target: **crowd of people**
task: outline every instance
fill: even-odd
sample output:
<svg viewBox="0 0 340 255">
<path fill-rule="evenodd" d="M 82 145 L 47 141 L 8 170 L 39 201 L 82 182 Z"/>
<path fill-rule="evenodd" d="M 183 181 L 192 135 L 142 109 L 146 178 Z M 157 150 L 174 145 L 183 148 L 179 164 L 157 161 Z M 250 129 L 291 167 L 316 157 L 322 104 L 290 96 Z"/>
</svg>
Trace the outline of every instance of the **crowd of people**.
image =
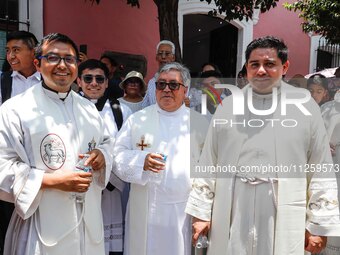
<svg viewBox="0 0 340 255">
<path fill-rule="evenodd" d="M 320 106 L 326 102 L 334 100 L 336 94 L 340 87 L 340 67 L 335 69 L 333 76 L 327 77 L 321 73 L 323 72 L 313 74 L 306 78 L 302 75 L 298 74 L 294 76 L 287 82 L 294 86 L 308 89 L 310 91 L 311 95 L 314 99 Z"/>
<path fill-rule="evenodd" d="M 159 69 L 147 84 L 141 72 L 134 70 L 122 77 L 117 72 L 119 65 L 109 52 L 104 52 L 99 59 L 89 59 L 68 36 L 57 33 L 46 35 L 39 43 L 33 34 L 25 31 L 15 31 L 7 35 L 6 54 L 10 70 L 0 73 L 0 255 L 58 255 L 62 254 L 141 255 L 192 255 L 195 251 L 195 244 L 203 235 L 209 239 L 208 255 L 227 254 L 302 255 L 305 251 L 314 254 L 340 254 L 339 178 L 335 178 L 340 169 L 340 97 L 338 92 L 340 69 L 335 70 L 335 78 L 328 79 L 320 74 L 313 75 L 306 80 L 299 75 L 285 83 L 284 78 L 289 68 L 288 50 L 283 40 L 270 36 L 254 39 L 245 51 L 246 61 L 237 76 L 235 85 L 230 85 L 216 64 L 203 63 L 199 79 L 193 81 L 189 69 L 175 60 L 175 46 L 171 41 L 163 40 L 156 45 L 156 57 Z M 291 171 L 267 171 L 279 167 Z M 195 169 L 216 169 L 196 173 Z M 231 171 L 215 171 L 228 166 Z M 242 171 L 253 167 L 257 167 L 257 171 Z"/>
</svg>

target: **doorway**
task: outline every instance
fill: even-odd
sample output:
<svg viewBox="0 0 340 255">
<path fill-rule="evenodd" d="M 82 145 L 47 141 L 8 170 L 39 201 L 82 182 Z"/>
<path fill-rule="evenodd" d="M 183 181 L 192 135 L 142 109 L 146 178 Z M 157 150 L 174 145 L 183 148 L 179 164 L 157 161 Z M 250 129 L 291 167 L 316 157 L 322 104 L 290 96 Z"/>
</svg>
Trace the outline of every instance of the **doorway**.
<svg viewBox="0 0 340 255">
<path fill-rule="evenodd" d="M 210 62 L 216 64 L 220 69 L 224 77 L 231 78 L 235 77 L 236 73 L 238 36 L 238 29 L 234 26 L 222 19 L 202 14 L 189 14 L 183 16 L 183 62 L 190 70 L 192 74 L 192 77 L 198 77 L 201 70 L 201 66 L 205 63 Z"/>
</svg>

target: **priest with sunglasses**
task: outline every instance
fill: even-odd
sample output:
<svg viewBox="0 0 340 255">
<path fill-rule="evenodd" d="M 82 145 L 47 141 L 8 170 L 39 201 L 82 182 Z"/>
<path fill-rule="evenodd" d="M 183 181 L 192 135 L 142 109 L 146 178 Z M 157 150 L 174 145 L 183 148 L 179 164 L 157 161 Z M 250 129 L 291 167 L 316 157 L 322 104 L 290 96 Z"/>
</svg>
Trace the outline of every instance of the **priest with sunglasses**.
<svg viewBox="0 0 340 255">
<path fill-rule="evenodd" d="M 197 113 L 191 111 L 184 104 L 184 99 L 190 83 L 190 74 L 187 68 L 178 63 L 174 62 L 163 66 L 156 78 L 156 99 L 157 103 L 137 112 L 129 117 L 118 134 L 116 140 L 114 151 L 116 166 L 116 174 L 124 180 L 131 183 L 131 187 L 127 212 L 127 222 L 125 230 L 125 255 L 191 255 L 191 218 L 184 211 L 191 187 L 190 170 L 190 161 L 198 158 L 200 149 L 203 145 L 203 135 L 208 125 L 207 121 Z M 192 125 L 201 128 L 196 132 L 190 132 L 190 119 L 194 116 L 201 119 L 200 125 Z"/>
<path fill-rule="evenodd" d="M 108 86 L 108 81 L 109 71 L 105 64 L 98 60 L 94 59 L 90 59 L 81 63 L 78 68 L 78 75 L 77 82 L 82 91 L 80 93 L 86 98 L 95 104 L 96 107 L 104 121 L 111 136 L 115 137 L 122 124 L 131 113 L 131 111 L 128 106 L 121 104 L 120 106 L 118 99 L 109 99 L 107 90 Z M 126 184 L 114 174 L 111 172 L 109 182 L 102 193 L 102 209 L 104 228 L 105 252 L 106 255 L 123 255 L 123 224 L 125 207 L 126 203 L 123 199 L 123 193 L 126 188 L 127 190 Z"/>
</svg>

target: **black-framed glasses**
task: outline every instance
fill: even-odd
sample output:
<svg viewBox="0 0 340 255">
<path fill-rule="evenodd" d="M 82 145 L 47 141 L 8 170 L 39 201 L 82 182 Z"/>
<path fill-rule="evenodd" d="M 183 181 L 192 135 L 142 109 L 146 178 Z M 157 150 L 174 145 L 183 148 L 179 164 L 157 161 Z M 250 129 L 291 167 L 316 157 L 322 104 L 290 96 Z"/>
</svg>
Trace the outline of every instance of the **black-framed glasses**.
<svg viewBox="0 0 340 255">
<path fill-rule="evenodd" d="M 56 65 L 60 64 L 61 60 L 63 60 L 65 64 L 72 65 L 78 64 L 77 63 L 78 59 L 74 56 L 70 55 L 68 55 L 64 57 L 62 57 L 56 54 L 50 54 L 43 55 L 38 58 L 40 59 L 44 58 L 46 59 L 48 63 L 55 65 Z"/>
<path fill-rule="evenodd" d="M 173 90 L 177 90 L 181 87 L 179 86 L 184 86 L 185 88 L 185 85 L 181 83 L 175 82 L 170 82 L 160 81 L 156 82 L 156 89 L 160 90 L 164 90 L 168 85 L 169 89 L 173 91 Z"/>
<path fill-rule="evenodd" d="M 84 82 L 89 84 L 90 83 L 94 80 L 92 79 L 95 78 L 96 83 L 101 84 L 103 84 L 104 83 L 106 78 L 105 77 L 104 75 L 100 75 L 84 74 L 86 75 L 82 75 L 82 78 Z"/>
</svg>

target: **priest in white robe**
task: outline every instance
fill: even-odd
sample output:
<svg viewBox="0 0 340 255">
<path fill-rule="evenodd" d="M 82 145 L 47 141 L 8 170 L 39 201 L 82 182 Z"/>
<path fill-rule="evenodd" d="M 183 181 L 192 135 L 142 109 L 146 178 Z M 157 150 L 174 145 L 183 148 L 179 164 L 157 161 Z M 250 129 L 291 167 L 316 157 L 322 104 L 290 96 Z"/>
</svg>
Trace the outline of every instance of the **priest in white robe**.
<svg viewBox="0 0 340 255">
<path fill-rule="evenodd" d="M 191 186 L 190 171 L 190 162 L 200 150 L 190 150 L 190 142 L 198 149 L 203 144 L 203 135 L 199 141 L 199 130 L 190 136 L 190 109 L 185 106 L 183 102 L 190 82 L 190 75 L 188 69 L 177 63 L 171 63 L 162 67 L 157 77 L 156 88 L 156 96 L 157 104 L 148 107 L 130 116 L 118 134 L 116 140 L 114 152 L 117 169 L 117 175 L 127 182 L 131 182 L 131 187 L 127 212 L 127 221 L 124 255 L 191 255 L 191 217 L 184 212 Z M 207 126 L 207 121 L 202 117 L 203 122 L 199 126 L 201 131 Z M 201 117 L 197 113 L 193 112 L 195 116 Z"/>
<path fill-rule="evenodd" d="M 6 237 L 4 254 L 19 255 L 48 255 L 73 254 L 77 255 L 90 254 L 104 255 L 103 224 L 101 210 L 101 193 L 107 183 L 112 163 L 112 140 L 106 131 L 105 124 L 94 105 L 71 90 L 71 85 L 77 76 L 77 65 L 78 51 L 76 46 L 72 40 L 63 34 L 48 34 L 38 45 L 34 62 L 38 71 L 42 74 L 43 82 L 34 86 L 23 93 L 7 101 L 1 106 L 0 133 L 0 198 L 15 203 L 15 208 Z M 83 164 L 93 167 L 90 173 L 75 169 L 80 155 L 85 153 L 89 154 L 89 158 Z"/>
<path fill-rule="evenodd" d="M 90 59 L 81 63 L 78 68 L 78 76 L 77 81 L 78 85 L 81 89 L 81 94 L 95 104 L 96 107 L 104 121 L 111 137 L 115 138 L 118 131 L 131 113 L 131 111 L 129 107 L 123 104 L 119 104 L 119 100 L 109 100 L 107 93 L 109 71 L 104 63 L 95 59 Z M 106 255 L 123 255 L 123 228 L 127 198 L 123 197 L 124 192 L 128 193 L 128 189 L 127 184 L 116 176 L 111 170 L 109 182 L 102 193 L 102 208 L 104 228 L 105 252 Z"/>
<path fill-rule="evenodd" d="M 338 168 L 338 171 L 336 172 L 337 178 L 338 188 L 340 185 L 340 171 L 339 167 L 340 165 L 340 95 L 339 90 L 334 96 L 334 100 L 326 103 L 321 106 L 322 115 L 330 142 L 330 145 L 332 152 L 334 166 Z M 327 244 L 325 250 L 319 254 L 326 255 L 335 255 L 340 254 L 340 237 L 331 236 L 333 237 L 328 237 Z M 340 196 L 340 190 L 338 190 L 338 200 Z"/>
<path fill-rule="evenodd" d="M 319 252 L 325 247 L 327 236 L 340 235 L 337 187 L 332 167 L 327 137 L 319 109 L 306 90 L 297 89 L 281 81 L 282 75 L 286 74 L 289 64 L 287 57 L 287 48 L 280 39 L 271 36 L 256 39 L 247 47 L 246 56 L 247 77 L 250 83 L 237 96 L 245 101 L 235 107 L 232 100 L 240 102 L 234 93 L 219 106 L 211 122 L 197 170 L 202 171 L 209 169 L 208 178 L 195 179 L 185 212 L 193 216 L 193 237 L 194 243 L 200 235 L 208 235 L 210 242 L 207 255 L 261 255 L 301 255 L 306 251 L 314 253 Z M 294 104 L 291 98 L 299 99 L 300 104 Z M 286 113 L 281 113 L 287 101 Z M 320 173 L 320 166 L 324 171 Z M 226 171 L 217 171 L 222 168 Z"/>
</svg>

